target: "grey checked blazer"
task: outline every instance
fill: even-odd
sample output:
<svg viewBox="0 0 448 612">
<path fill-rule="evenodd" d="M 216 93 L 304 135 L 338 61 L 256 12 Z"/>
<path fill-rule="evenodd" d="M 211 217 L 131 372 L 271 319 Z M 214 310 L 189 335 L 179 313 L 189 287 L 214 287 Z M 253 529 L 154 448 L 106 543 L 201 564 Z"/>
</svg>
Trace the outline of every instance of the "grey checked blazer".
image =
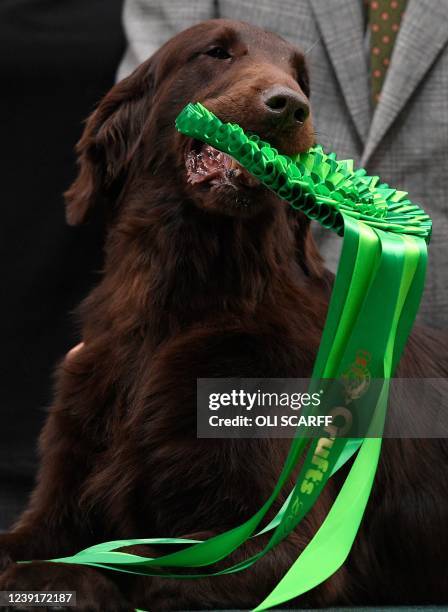
<svg viewBox="0 0 448 612">
<path fill-rule="evenodd" d="M 434 227 L 430 250 L 427 284 L 419 319 L 432 326 L 448 327 L 448 0 L 409 0 L 396 43 L 379 104 L 373 110 L 370 100 L 368 58 L 365 46 L 364 21 L 361 0 L 125 0 L 124 22 L 128 40 L 128 48 L 119 71 L 119 77 L 124 76 L 175 33 L 199 21 L 213 17 L 223 17 L 246 21 L 274 31 L 306 51 L 311 74 L 311 100 L 317 137 L 326 149 L 335 151 L 340 158 L 353 158 L 357 164 L 366 167 L 369 174 L 378 175 L 394 187 L 408 191 L 412 199 L 422 205 L 432 216 Z M 327 231 L 316 227 L 318 242 L 329 267 L 335 269 L 341 241 Z"/>
</svg>

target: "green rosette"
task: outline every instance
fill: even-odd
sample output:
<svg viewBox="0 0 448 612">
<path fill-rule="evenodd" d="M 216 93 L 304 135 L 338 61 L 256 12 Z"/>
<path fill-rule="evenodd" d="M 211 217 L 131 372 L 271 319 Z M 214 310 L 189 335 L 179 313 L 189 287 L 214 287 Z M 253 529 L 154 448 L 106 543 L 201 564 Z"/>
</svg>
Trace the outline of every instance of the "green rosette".
<svg viewBox="0 0 448 612">
<path fill-rule="evenodd" d="M 231 156 L 277 195 L 290 203 L 292 207 L 340 235 L 345 231 L 342 213 L 379 229 L 421 237 L 428 241 L 431 234 L 431 219 L 420 206 L 411 202 L 406 192 L 397 190 L 380 181 L 379 176 L 368 176 L 364 169 L 354 169 L 353 160 L 337 160 L 334 153 L 326 154 L 319 144 L 306 152 L 290 157 L 279 154 L 277 150 L 255 135 L 247 135 L 240 126 L 222 122 L 210 111 L 199 103 L 187 105 L 176 119 L 176 127 L 183 134 L 203 141 Z"/>
</svg>

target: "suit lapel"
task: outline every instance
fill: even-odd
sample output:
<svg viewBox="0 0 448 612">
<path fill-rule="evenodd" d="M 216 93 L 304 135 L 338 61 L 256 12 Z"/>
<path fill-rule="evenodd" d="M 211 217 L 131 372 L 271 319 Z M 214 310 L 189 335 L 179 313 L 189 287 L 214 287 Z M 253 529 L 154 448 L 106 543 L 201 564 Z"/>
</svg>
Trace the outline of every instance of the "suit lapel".
<svg viewBox="0 0 448 612">
<path fill-rule="evenodd" d="M 364 43 L 364 19 L 360 0 L 310 0 L 310 5 L 314 14 L 323 40 L 335 72 L 347 106 L 361 141 L 365 142 L 369 127 L 371 110 L 368 68 Z"/>
<path fill-rule="evenodd" d="M 361 164 L 365 165 L 387 131 L 407 102 L 435 60 L 438 54 L 448 40 L 448 0 L 409 0 L 407 8 L 395 43 L 390 65 L 383 86 L 379 102 L 376 108 L 370 128 Z"/>
</svg>

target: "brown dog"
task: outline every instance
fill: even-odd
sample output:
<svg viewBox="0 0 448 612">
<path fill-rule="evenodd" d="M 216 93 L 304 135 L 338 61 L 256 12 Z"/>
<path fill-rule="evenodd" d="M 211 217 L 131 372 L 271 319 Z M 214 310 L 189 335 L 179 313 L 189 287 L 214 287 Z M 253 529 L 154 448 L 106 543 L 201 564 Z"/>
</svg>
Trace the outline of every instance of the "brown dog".
<svg viewBox="0 0 448 612">
<path fill-rule="evenodd" d="M 291 536 L 248 571 L 222 577 L 193 580 L 123 577 L 91 568 L 43 563 L 16 565 L 11 560 L 46 559 L 68 555 L 99 541 L 134 537 L 187 536 L 202 539 L 242 523 L 260 507 L 273 489 L 290 442 L 283 440 L 205 440 L 196 438 L 196 377 L 306 377 L 310 375 L 324 322 L 331 282 L 311 239 L 308 220 L 296 214 L 222 154 L 176 133 L 173 120 L 187 102 L 200 100 L 222 119 L 238 123 L 288 154 L 306 150 L 314 141 L 308 103 L 309 85 L 303 54 L 280 38 L 245 24 L 216 19 L 196 26 L 173 38 L 137 70 L 111 90 L 90 118 L 78 147 L 80 173 L 67 194 L 69 223 L 80 223 L 92 214 L 102 214 L 109 226 L 103 279 L 81 306 L 83 347 L 59 367 L 56 397 L 40 440 L 42 456 L 38 482 L 28 507 L 11 533 L 0 536 L 1 589 L 76 589 L 79 610 L 131 610 L 135 606 L 156 610 L 252 607 L 264 597 L 295 560 L 321 522 L 344 474 L 334 476 L 313 511 Z M 446 560 L 448 553 L 448 444 L 444 441 L 385 441 L 374 493 L 347 565 L 300 601 L 313 606 L 344 604 L 448 603 Z M 401 373 L 407 377 L 447 376 L 448 364 L 434 364 L 433 355 L 447 354 L 441 338 L 410 340 Z M 233 563 L 261 549 L 258 539 L 232 554 Z"/>
</svg>

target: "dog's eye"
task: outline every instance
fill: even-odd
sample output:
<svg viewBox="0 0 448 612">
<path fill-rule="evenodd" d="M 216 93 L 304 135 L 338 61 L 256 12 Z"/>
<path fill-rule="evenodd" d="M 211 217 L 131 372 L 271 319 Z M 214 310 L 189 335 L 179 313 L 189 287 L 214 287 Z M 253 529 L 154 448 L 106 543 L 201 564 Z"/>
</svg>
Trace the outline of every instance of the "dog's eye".
<svg viewBox="0 0 448 612">
<path fill-rule="evenodd" d="M 231 58 L 231 55 L 223 48 L 218 46 L 212 48 L 205 52 L 205 54 L 211 57 L 218 59 L 223 60 Z"/>
</svg>

